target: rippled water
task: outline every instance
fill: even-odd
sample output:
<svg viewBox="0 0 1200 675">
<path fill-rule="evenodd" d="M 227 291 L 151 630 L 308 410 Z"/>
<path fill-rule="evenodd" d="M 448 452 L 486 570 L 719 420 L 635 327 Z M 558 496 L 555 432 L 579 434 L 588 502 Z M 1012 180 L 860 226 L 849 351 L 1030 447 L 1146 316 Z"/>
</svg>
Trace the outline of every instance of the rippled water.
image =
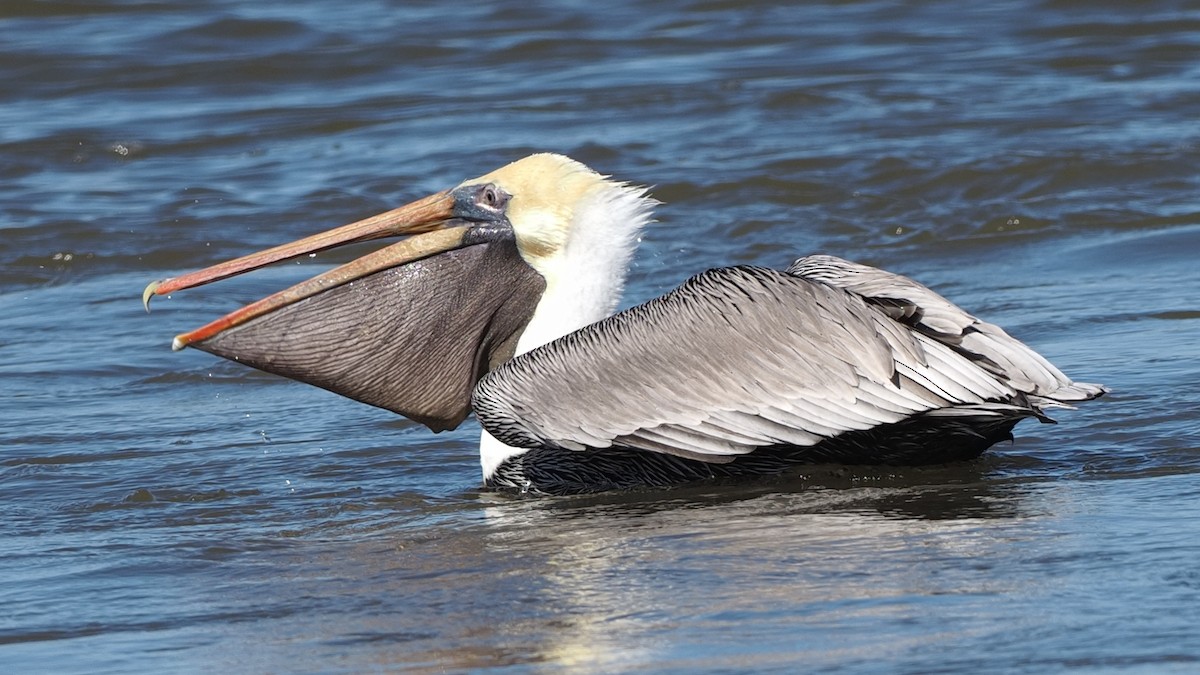
<svg viewBox="0 0 1200 675">
<path fill-rule="evenodd" d="M 1186 2 L 1078 3 L 1027 0 L 992 4 L 851 2 L 789 7 L 743 2 L 493 4 L 409 3 L 60 2 L 11 0 L 0 6 L 0 654 L 5 671 L 342 671 L 428 669 L 743 671 L 749 669 L 904 672 L 1182 671 L 1200 669 L 1200 200 L 1200 10 Z M 945 467 L 852 473 L 821 467 L 803 480 L 578 499 L 519 499 L 478 492 L 477 426 L 435 436 L 393 415 L 195 353 L 171 353 L 170 337 L 349 255 L 328 256 L 175 296 L 146 316 L 138 298 L 146 282 L 359 218 L 476 175 L 537 149 L 565 152 L 610 175 L 648 185 L 664 204 L 636 259 L 626 302 L 645 300 L 706 267 L 747 262 L 782 267 L 801 254 L 826 251 L 913 275 L 1035 346 L 1076 378 L 1107 383 L 1114 394 L 1046 425 L 1029 424 L 978 462 Z"/>
</svg>

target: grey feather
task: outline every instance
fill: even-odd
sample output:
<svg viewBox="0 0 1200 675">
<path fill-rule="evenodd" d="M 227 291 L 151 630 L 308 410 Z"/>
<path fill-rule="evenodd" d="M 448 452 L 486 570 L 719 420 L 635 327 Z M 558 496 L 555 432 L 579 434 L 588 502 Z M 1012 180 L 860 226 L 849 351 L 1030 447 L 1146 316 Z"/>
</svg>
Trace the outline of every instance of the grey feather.
<svg viewBox="0 0 1200 675">
<path fill-rule="evenodd" d="M 604 320 L 516 358 L 486 376 L 476 388 L 473 405 L 483 425 L 502 442 L 521 448 L 631 448 L 709 462 L 722 462 L 772 446 L 811 446 L 844 433 L 866 430 L 934 410 L 968 405 L 975 417 L 992 404 L 1033 416 L 1022 392 L 962 352 L 954 340 L 931 337 L 969 329 L 977 321 L 935 295 L 937 323 L 930 336 L 892 318 L 892 312 L 837 284 L 762 268 L 738 267 L 707 271 L 667 295 Z M 875 278 L 866 287 L 885 293 L 883 279 Z M 909 315 L 930 316 L 920 304 Z"/>
<path fill-rule="evenodd" d="M 1009 335 L 999 326 L 979 320 L 923 285 L 906 277 L 828 255 L 814 255 L 796 260 L 786 271 L 790 274 L 842 288 L 863 298 L 894 318 L 954 349 L 996 378 L 1023 393 L 1061 402 L 1092 399 L 1108 391 L 1101 385 L 1074 382 L 1039 354 Z"/>
</svg>

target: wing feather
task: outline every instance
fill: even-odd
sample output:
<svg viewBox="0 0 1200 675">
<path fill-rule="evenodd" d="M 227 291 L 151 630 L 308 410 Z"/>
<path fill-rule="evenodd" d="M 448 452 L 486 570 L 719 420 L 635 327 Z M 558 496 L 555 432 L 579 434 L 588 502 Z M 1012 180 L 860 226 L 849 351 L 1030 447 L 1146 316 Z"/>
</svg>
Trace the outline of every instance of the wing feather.
<svg viewBox="0 0 1200 675">
<path fill-rule="evenodd" d="M 975 363 L 979 368 L 1020 392 L 1057 401 L 1076 401 L 1094 398 L 1108 391 L 1101 385 L 1074 382 L 1042 356 L 1008 334 L 998 326 L 979 320 L 928 288 L 906 277 L 827 255 L 814 255 L 797 260 L 786 270 L 789 274 L 845 289 L 879 308 L 897 321 L 950 348 Z"/>
<path fill-rule="evenodd" d="M 618 446 L 722 463 L 768 445 L 810 446 L 842 433 L 897 422 L 912 414 L 960 405 L 983 407 L 1021 397 L 1017 390 L 936 336 L 971 326 L 958 314 L 941 307 L 931 315 L 907 300 L 895 299 L 885 306 L 824 280 L 755 267 L 735 267 L 706 271 L 665 296 L 620 313 L 511 360 L 485 377 L 476 388 L 473 405 L 484 427 L 501 441 L 517 447 L 602 448 Z M 927 334 L 902 321 L 930 321 Z"/>
</svg>

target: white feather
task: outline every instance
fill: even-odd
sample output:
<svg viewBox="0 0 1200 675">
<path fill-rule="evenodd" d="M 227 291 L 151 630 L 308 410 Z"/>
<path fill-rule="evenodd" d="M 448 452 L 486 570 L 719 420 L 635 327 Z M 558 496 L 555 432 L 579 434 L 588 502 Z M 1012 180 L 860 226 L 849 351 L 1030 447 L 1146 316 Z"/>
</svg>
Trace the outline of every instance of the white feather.
<svg viewBox="0 0 1200 675">
<path fill-rule="evenodd" d="M 611 315 L 620 301 L 627 270 L 641 230 L 651 219 L 654 200 L 646 196 L 646 189 L 606 182 L 603 187 L 587 195 L 575 206 L 573 221 L 569 226 L 566 244 L 552 255 L 529 262 L 544 276 L 547 286 L 530 322 L 519 340 L 516 353 L 521 354 Z"/>
</svg>

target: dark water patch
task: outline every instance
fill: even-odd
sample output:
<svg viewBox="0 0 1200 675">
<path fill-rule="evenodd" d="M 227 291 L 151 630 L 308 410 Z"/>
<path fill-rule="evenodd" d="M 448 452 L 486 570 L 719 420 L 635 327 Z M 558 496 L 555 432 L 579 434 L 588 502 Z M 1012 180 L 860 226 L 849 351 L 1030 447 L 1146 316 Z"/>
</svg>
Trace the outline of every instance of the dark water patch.
<svg viewBox="0 0 1200 675">
<path fill-rule="evenodd" d="M 11 18 L 60 16 L 72 16 L 104 14 L 150 13 L 156 11 L 175 11 L 175 7 L 168 3 L 146 2 L 124 2 L 102 5 L 90 3 L 80 3 L 39 0 L 15 0 L 6 3 L 0 13 L 0 17 Z"/>
<path fill-rule="evenodd" d="M 124 504 L 131 504 L 155 502 L 176 503 L 198 503 L 229 500 L 259 495 L 259 491 L 249 490 L 234 492 L 221 488 L 207 492 L 184 492 L 176 490 L 159 490 L 155 492 L 145 488 L 138 488 L 127 495 L 120 502 Z"/>
<path fill-rule="evenodd" d="M 106 453 L 89 452 L 85 453 L 66 453 L 40 457 L 8 457 L 0 461 L 0 465 L 15 467 L 26 465 L 60 465 L 83 464 L 108 461 L 117 461 L 143 458 L 151 453 L 144 450 L 117 450 Z M 45 439 L 39 436 L 38 440 L 49 440 L 48 445 L 55 446 L 62 445 L 53 439 Z"/>
<path fill-rule="evenodd" d="M 1147 315 L 1151 318 L 1165 320 L 1191 320 L 1200 318 L 1200 310 L 1177 310 L 1171 311 L 1159 312 Z"/>
<path fill-rule="evenodd" d="M 203 383 L 218 383 L 279 382 L 270 375 L 258 371 L 215 364 L 207 365 L 201 370 L 176 371 L 160 373 L 153 376 L 131 382 L 131 384 L 148 386 L 155 385 L 178 386 L 185 386 Z"/>
<path fill-rule="evenodd" d="M 201 53 L 212 52 L 227 56 L 241 49 L 249 51 L 258 57 L 265 51 L 269 52 L 284 46 L 293 49 L 303 49 L 313 46 L 300 38 L 311 34 L 311 28 L 302 21 L 290 21 L 266 18 L 250 18 L 235 16 L 224 16 L 215 18 L 210 17 L 198 24 L 162 35 L 162 45 L 170 44 L 176 49 L 189 53 Z"/>
</svg>

